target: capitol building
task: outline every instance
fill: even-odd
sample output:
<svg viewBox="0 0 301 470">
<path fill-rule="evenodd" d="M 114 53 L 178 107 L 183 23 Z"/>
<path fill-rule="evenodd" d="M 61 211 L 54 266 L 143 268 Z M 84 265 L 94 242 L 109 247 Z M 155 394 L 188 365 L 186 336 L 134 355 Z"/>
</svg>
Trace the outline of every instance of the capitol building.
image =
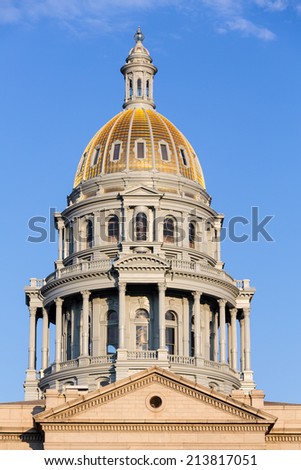
<svg viewBox="0 0 301 470">
<path fill-rule="evenodd" d="M 134 45 L 121 69 L 125 86 L 123 109 L 96 132 L 80 157 L 67 207 L 54 215 L 58 238 L 58 253 L 54 271 L 44 279 L 31 278 L 24 290 L 29 313 L 28 366 L 24 379 L 24 402 L 0 404 L 0 449 L 269 449 L 301 449 L 301 404 L 276 403 L 264 401 L 264 392 L 256 388 L 251 361 L 250 311 L 255 290 L 248 279 L 237 280 L 225 271 L 220 249 L 220 235 L 224 217 L 212 207 L 200 162 L 191 144 L 176 126 L 155 109 L 154 83 L 157 70 L 145 45 L 142 31 L 139 27 L 134 37 Z"/>
</svg>

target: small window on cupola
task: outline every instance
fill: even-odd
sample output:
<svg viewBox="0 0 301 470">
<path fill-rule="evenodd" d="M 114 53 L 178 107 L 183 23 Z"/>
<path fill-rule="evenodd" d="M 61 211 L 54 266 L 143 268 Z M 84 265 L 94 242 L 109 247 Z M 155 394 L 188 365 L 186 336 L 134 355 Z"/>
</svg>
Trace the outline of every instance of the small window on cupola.
<svg viewBox="0 0 301 470">
<path fill-rule="evenodd" d="M 132 98 L 133 92 L 133 88 L 132 79 L 130 79 L 129 82 L 129 94 L 130 98 Z"/>
<path fill-rule="evenodd" d="M 149 97 L 149 80 L 147 80 L 146 83 L 146 96 Z"/>
<path fill-rule="evenodd" d="M 100 152 L 100 148 L 99 146 L 95 148 L 91 159 L 91 166 L 95 166 L 98 162 L 98 160 Z"/>
<path fill-rule="evenodd" d="M 160 143 L 160 149 L 161 157 L 162 161 L 166 161 L 166 162 L 170 161 L 169 149 L 167 144 L 163 142 L 164 143 Z"/>
<path fill-rule="evenodd" d="M 119 160 L 120 159 L 121 149 L 121 142 L 115 142 L 112 147 L 111 154 L 111 160 L 115 162 Z"/>
<path fill-rule="evenodd" d="M 144 159 L 145 157 L 145 142 L 143 141 L 136 141 L 135 155 L 137 159 Z"/>
<path fill-rule="evenodd" d="M 188 167 L 189 165 L 187 156 L 185 150 L 182 148 L 180 148 L 180 153 L 182 158 L 182 162 L 184 166 Z"/>
<path fill-rule="evenodd" d="M 137 96 L 140 97 L 142 96 L 142 82 L 140 78 L 137 81 Z"/>
</svg>

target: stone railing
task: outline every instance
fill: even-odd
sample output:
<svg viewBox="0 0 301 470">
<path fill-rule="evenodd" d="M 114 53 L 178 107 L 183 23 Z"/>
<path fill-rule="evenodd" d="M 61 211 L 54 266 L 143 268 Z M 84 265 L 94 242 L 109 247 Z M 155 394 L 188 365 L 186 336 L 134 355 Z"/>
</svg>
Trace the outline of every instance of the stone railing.
<svg viewBox="0 0 301 470">
<path fill-rule="evenodd" d="M 83 261 L 76 264 L 68 266 L 58 269 L 53 273 L 52 273 L 45 279 L 46 283 L 58 279 L 70 276 L 70 275 L 96 271 L 94 272 L 105 272 L 110 270 L 112 266 L 112 260 L 108 259 L 99 259 L 101 260 Z"/>
<path fill-rule="evenodd" d="M 109 355 L 97 356 L 93 357 L 95 356 L 90 357 L 90 364 L 99 364 L 114 363 L 116 360 L 116 356 L 115 354 L 111 354 Z"/>
<path fill-rule="evenodd" d="M 219 363 L 209 360 L 204 360 L 203 365 L 204 363 L 204 367 L 212 369 L 212 368 L 215 369 L 222 369 L 222 365 Z"/>
<path fill-rule="evenodd" d="M 135 351 L 128 351 L 127 354 L 127 358 L 130 360 L 157 360 L 157 351 L 153 350 L 139 350 Z"/>
<path fill-rule="evenodd" d="M 196 358 L 194 357 L 189 356 L 187 357 L 183 356 L 173 355 L 168 354 L 168 361 L 172 364 L 194 365 L 196 364 Z"/>
<path fill-rule="evenodd" d="M 206 274 L 215 278 L 221 279 L 226 281 L 234 285 L 235 285 L 234 279 L 228 274 L 224 271 L 202 263 L 198 262 L 178 260 L 170 260 L 170 268 L 172 271 L 176 271 L 189 272 L 197 274 Z"/>
</svg>

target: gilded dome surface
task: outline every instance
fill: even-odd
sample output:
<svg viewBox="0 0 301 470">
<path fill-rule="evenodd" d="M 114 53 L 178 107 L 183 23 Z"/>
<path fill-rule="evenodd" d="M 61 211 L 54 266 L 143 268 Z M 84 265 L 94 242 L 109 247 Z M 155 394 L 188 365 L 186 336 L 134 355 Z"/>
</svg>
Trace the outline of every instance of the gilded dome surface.
<svg viewBox="0 0 301 470">
<path fill-rule="evenodd" d="M 96 133 L 87 146 L 78 165 L 74 183 L 74 187 L 85 181 L 104 175 L 127 172 L 157 172 L 172 175 L 179 175 L 200 184 L 205 189 L 205 184 L 202 170 L 195 152 L 187 139 L 169 120 L 152 108 L 139 107 L 128 107 L 115 116 Z"/>
</svg>

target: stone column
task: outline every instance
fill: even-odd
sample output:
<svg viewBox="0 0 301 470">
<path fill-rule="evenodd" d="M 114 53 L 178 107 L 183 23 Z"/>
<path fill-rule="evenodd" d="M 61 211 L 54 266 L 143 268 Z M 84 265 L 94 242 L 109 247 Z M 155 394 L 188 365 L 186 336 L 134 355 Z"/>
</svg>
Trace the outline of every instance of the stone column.
<svg viewBox="0 0 301 470">
<path fill-rule="evenodd" d="M 93 246 L 98 247 L 101 245 L 101 239 L 100 220 L 100 211 L 97 211 L 93 213 Z"/>
<path fill-rule="evenodd" d="M 41 366 L 42 370 L 44 370 L 48 367 L 49 347 L 49 324 L 48 311 L 44 306 L 43 311 L 43 320 L 42 341 L 42 357 Z"/>
<path fill-rule="evenodd" d="M 154 212 L 152 206 L 148 211 L 148 240 L 149 242 L 153 242 L 154 240 Z"/>
<path fill-rule="evenodd" d="M 243 309 L 244 319 L 244 337 L 245 343 L 244 347 L 245 355 L 245 370 L 251 370 L 251 360 L 250 339 L 250 308 L 245 308 Z"/>
<path fill-rule="evenodd" d="M 159 316 L 159 349 L 165 350 L 166 346 L 165 329 L 165 294 L 166 286 L 163 284 L 159 283 L 158 286 L 158 290 Z"/>
<path fill-rule="evenodd" d="M 194 335 L 195 349 L 194 353 L 195 357 L 200 357 L 201 355 L 201 328 L 200 307 L 200 303 L 201 295 L 203 295 L 199 292 L 194 292 L 193 294 L 194 302 L 193 306 L 194 318 Z"/>
<path fill-rule="evenodd" d="M 243 372 L 245 369 L 245 352 L 244 354 L 245 348 L 244 327 L 244 322 L 245 322 L 244 318 L 240 318 L 240 359 L 241 371 Z"/>
<path fill-rule="evenodd" d="M 226 360 L 226 331 L 225 310 L 226 302 L 223 298 L 218 300 L 219 308 L 220 328 L 220 362 L 225 364 Z"/>
<path fill-rule="evenodd" d="M 125 301 L 126 283 L 120 281 L 119 286 L 119 349 L 125 349 L 125 338 L 126 318 L 126 308 Z"/>
<path fill-rule="evenodd" d="M 214 331 L 213 338 L 213 361 L 218 362 L 219 344 L 218 330 L 219 324 L 219 316 L 217 311 L 213 311 L 215 312 L 212 312 L 213 324 Z"/>
<path fill-rule="evenodd" d="M 59 298 L 58 297 L 55 301 L 56 307 L 56 331 L 55 348 L 56 352 L 55 356 L 55 360 L 57 367 L 58 367 L 61 361 L 62 340 L 62 311 L 63 299 Z"/>
<path fill-rule="evenodd" d="M 63 234 L 64 224 L 62 220 L 58 221 L 58 261 L 62 261 L 63 257 Z"/>
<path fill-rule="evenodd" d="M 83 291 L 82 293 L 81 291 L 83 301 L 82 308 L 82 356 L 88 356 L 89 354 L 89 302 L 90 292 L 88 291 Z"/>
<path fill-rule="evenodd" d="M 204 351 L 204 356 L 206 360 L 210 360 L 210 310 L 208 305 L 206 304 L 207 305 L 202 305 L 202 308 L 205 321 L 204 336 L 205 334 Z"/>
<path fill-rule="evenodd" d="M 30 324 L 29 339 L 28 360 L 28 369 L 31 370 L 35 370 L 36 368 L 36 324 L 37 318 L 36 320 L 37 307 L 31 307 L 30 305 L 29 309 L 30 317 Z"/>
<path fill-rule="evenodd" d="M 236 308 L 232 308 L 230 309 L 231 323 L 231 367 L 235 370 L 237 370 L 237 331 L 236 322 L 237 310 Z"/>
</svg>

